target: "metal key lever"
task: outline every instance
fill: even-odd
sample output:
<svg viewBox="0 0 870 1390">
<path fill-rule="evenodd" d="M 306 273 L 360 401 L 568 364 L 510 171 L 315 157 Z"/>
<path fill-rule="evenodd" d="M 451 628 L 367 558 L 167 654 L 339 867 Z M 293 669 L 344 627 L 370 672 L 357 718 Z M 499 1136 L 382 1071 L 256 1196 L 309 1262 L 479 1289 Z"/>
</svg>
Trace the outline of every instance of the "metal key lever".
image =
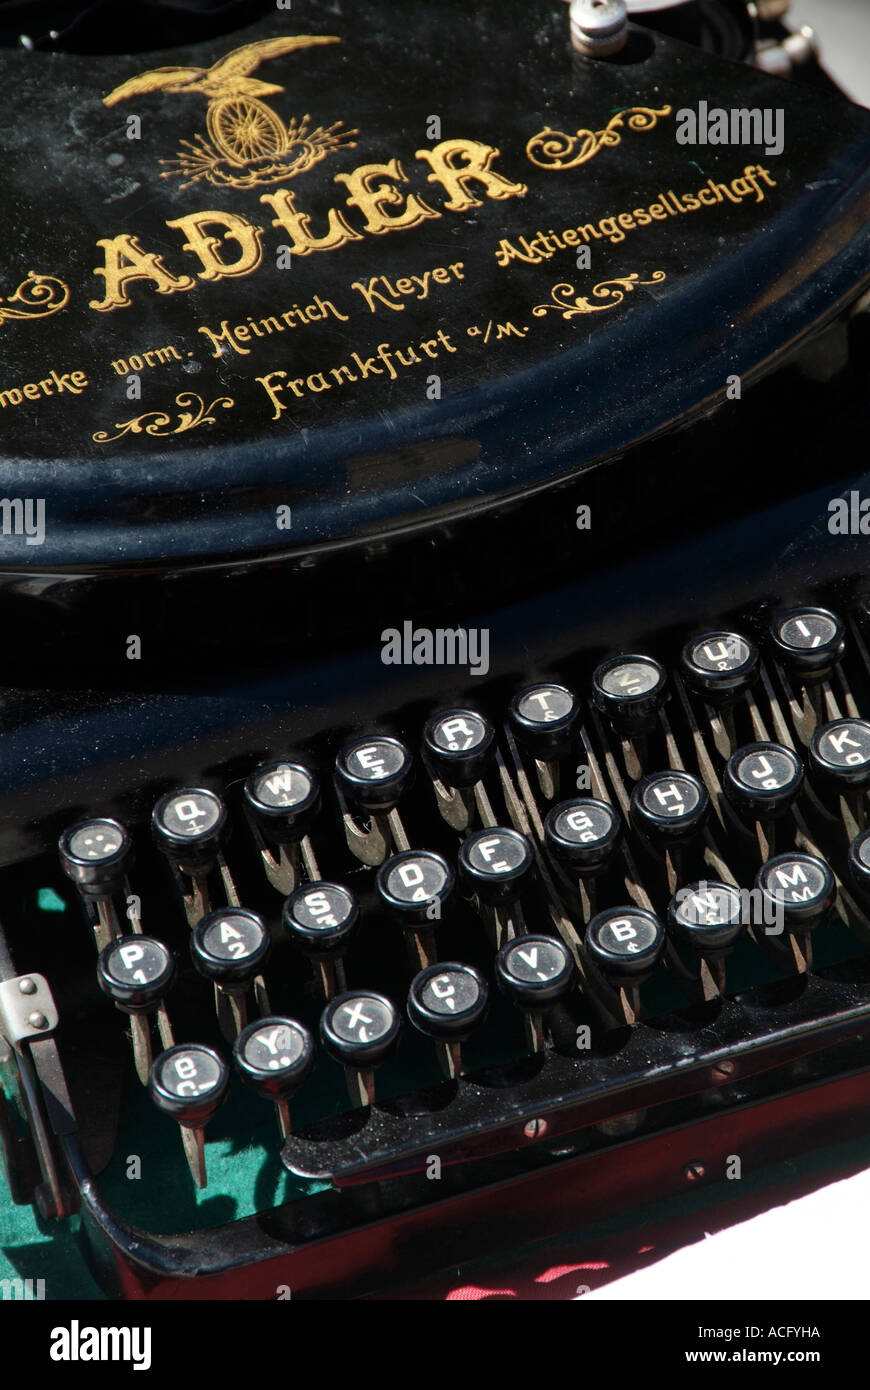
<svg viewBox="0 0 870 1390">
<path fill-rule="evenodd" d="M 343 747 L 337 755 L 335 769 L 336 789 L 342 814 L 348 848 L 363 863 L 375 868 L 384 861 L 392 847 L 400 852 L 410 848 L 398 809 L 398 803 L 413 779 L 413 760 L 407 747 L 397 739 L 383 735 L 368 739 L 359 739 Z M 357 823 L 354 814 L 357 810 L 370 818 L 370 827 L 367 831 Z"/>
<path fill-rule="evenodd" d="M 267 878 L 274 888 L 286 898 L 299 883 L 300 844 L 307 836 L 319 811 L 321 799 L 319 782 L 315 773 L 304 764 L 293 762 L 280 762 L 261 767 L 246 780 L 244 788 L 245 809 Z"/>
<path fill-rule="evenodd" d="M 149 1015 L 160 1009 L 175 977 L 175 963 L 165 944 L 137 933 L 113 941 L 101 952 L 97 967 L 97 978 L 101 989 L 130 1020 L 134 1057 L 138 1076 L 143 1085 L 147 1085 L 153 1060 Z"/>
<path fill-rule="evenodd" d="M 168 859 L 181 892 L 189 925 L 193 928 L 199 919 L 210 912 L 208 878 L 220 861 L 225 886 L 232 887 L 224 872 L 226 866 L 220 853 L 228 819 L 226 806 L 216 793 L 204 788 L 184 788 L 161 798 L 153 809 L 151 820 L 152 834 L 159 849 Z M 184 874 L 191 880 L 193 891 L 189 891 L 184 879 Z"/>
<path fill-rule="evenodd" d="M 449 962 L 424 968 L 412 981 L 408 997 L 407 1010 L 410 1021 L 421 1032 L 435 1040 L 438 1058 L 443 1074 L 451 1081 L 464 1072 L 461 1045 L 485 1017 L 488 1004 L 488 987 L 480 972 L 474 968 L 458 962 Z"/>
<path fill-rule="evenodd" d="M 313 1039 L 305 1027 L 291 1018 L 270 1017 L 262 1019 L 246 1028 L 235 1042 L 233 1055 L 236 1068 L 243 1080 L 258 1094 L 274 1104 L 282 1139 L 291 1133 L 289 1101 L 304 1083 L 313 1068 L 315 1059 Z"/>
<path fill-rule="evenodd" d="M 210 1048 L 196 1044 L 183 1044 L 171 1048 L 161 1054 L 153 1065 L 149 1081 L 149 1094 L 159 1110 L 177 1120 L 180 1127 L 183 1145 L 192 1176 L 198 1188 L 204 1188 L 207 1184 L 203 1129 L 225 1099 L 229 1083 L 229 1070 L 221 1057 Z"/>
<path fill-rule="evenodd" d="M 526 930 L 520 895 L 528 886 L 535 867 L 535 860 L 531 844 L 527 837 L 514 830 L 503 827 L 474 831 L 461 845 L 458 859 L 459 877 L 469 895 L 478 901 L 485 926 L 496 949 L 513 936 L 522 935 Z"/>
<path fill-rule="evenodd" d="M 232 1042 L 247 1025 L 247 995 L 252 984 L 260 977 L 271 948 L 271 938 L 262 919 L 255 913 L 236 907 L 215 911 L 201 919 L 194 929 L 190 941 L 191 957 L 196 970 L 214 984 L 218 1018 L 224 1036 Z"/>
<path fill-rule="evenodd" d="M 503 945 L 497 956 L 495 971 L 499 988 L 523 1013 L 524 1029 L 529 1050 L 535 1053 L 543 1052 L 545 1044 L 545 1023 L 552 1010 L 573 992 L 576 981 L 576 972 L 573 957 L 561 940 L 551 937 L 529 935 Z"/>
<path fill-rule="evenodd" d="M 609 720 L 620 741 L 623 762 L 628 776 L 633 783 L 642 777 L 646 756 L 646 732 L 655 725 L 657 713 L 663 706 L 667 692 L 667 673 L 657 661 L 641 654 L 612 657 L 597 667 L 592 677 L 592 701 L 595 708 Z"/>
<path fill-rule="evenodd" d="M 58 1012 L 48 984 L 43 976 L 33 973 L 0 980 L 0 1048 L 5 1041 L 15 1061 L 27 1118 L 44 1184 L 35 1194 L 43 1216 L 59 1218 L 70 1216 L 75 1208 L 68 1195 L 58 1163 L 52 1136 L 76 1135 L 77 1129 L 62 1064 L 55 1040 L 51 1035 L 58 1025 Z"/>
<path fill-rule="evenodd" d="M 404 852 L 389 859 L 378 870 L 376 881 L 378 895 L 387 913 L 404 932 L 409 959 L 414 973 L 434 963 L 437 957 L 434 923 L 441 921 L 449 907 L 455 884 L 453 869 L 442 856 L 429 850 Z"/>
<path fill-rule="evenodd" d="M 495 824 L 483 780 L 495 756 L 495 729 L 484 715 L 473 709 L 452 709 L 443 711 L 429 719 L 423 730 L 423 757 L 431 776 L 439 812 L 446 823 L 461 833 L 471 826 L 476 814 L 480 815 L 482 824 Z"/>
<path fill-rule="evenodd" d="M 571 751 L 580 709 L 576 695 L 565 686 L 549 683 L 539 683 L 521 691 L 512 698 L 509 708 L 509 720 L 515 737 L 533 761 L 540 794 L 548 801 L 552 801 L 559 792 L 559 760 Z"/>
<path fill-rule="evenodd" d="M 132 842 L 125 828 L 118 821 L 107 819 L 90 819 L 73 826 L 62 833 L 57 844 L 62 870 L 75 885 L 82 899 L 92 925 L 98 952 L 104 950 L 113 938 L 122 934 L 113 897 L 126 887 L 126 876 L 132 860 Z"/>
</svg>

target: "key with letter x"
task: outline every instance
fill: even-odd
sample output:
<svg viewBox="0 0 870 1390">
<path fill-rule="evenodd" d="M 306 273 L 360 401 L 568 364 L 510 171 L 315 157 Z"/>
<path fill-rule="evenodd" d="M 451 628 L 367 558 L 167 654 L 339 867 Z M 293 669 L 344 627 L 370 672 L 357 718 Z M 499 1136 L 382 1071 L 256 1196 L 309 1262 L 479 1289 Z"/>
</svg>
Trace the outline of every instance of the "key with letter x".
<svg viewBox="0 0 870 1390">
<path fill-rule="evenodd" d="M 335 997 L 324 1009 L 320 1022 L 321 1040 L 327 1052 L 344 1066 L 351 1100 L 356 1107 L 375 1103 L 374 1069 L 391 1055 L 397 1044 L 401 1029 L 401 1018 L 394 1005 L 383 995 L 362 991 L 354 991 Z"/>
</svg>

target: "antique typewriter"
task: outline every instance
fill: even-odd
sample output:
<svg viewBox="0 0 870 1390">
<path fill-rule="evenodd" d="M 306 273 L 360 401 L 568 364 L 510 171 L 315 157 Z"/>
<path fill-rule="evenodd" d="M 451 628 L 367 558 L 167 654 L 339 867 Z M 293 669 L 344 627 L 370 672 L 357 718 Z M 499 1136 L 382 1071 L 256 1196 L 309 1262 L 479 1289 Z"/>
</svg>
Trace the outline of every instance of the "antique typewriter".
<svg viewBox="0 0 870 1390">
<path fill-rule="evenodd" d="M 620 0 L 296 0 L 291 4 L 1 4 L 0 613 L 4 632 L 0 801 L 0 1233 L 25 1216 L 43 1239 L 75 1239 L 103 1291 L 129 1300 L 386 1296 L 423 1276 L 720 1179 L 736 1154 L 746 1169 L 860 1137 L 870 1129 L 870 590 L 863 579 L 870 498 L 870 116 L 840 93 L 777 0 L 621 4 Z"/>
</svg>

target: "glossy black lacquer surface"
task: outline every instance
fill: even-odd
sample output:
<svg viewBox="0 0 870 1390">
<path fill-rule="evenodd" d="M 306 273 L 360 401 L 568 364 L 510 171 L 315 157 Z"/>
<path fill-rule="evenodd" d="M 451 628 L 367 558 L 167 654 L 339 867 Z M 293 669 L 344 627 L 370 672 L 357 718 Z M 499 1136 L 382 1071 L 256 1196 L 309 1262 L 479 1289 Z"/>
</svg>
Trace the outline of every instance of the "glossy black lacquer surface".
<svg viewBox="0 0 870 1390">
<path fill-rule="evenodd" d="M 251 76 L 281 90 L 258 98 L 272 132 L 310 112 L 313 128 L 341 122 L 344 141 L 304 169 L 293 141 L 277 163 L 219 161 L 184 175 L 170 162 L 204 134 L 226 92 L 139 90 L 104 106 L 103 98 L 167 58 L 0 53 L 5 126 L 20 131 L 4 152 L 3 306 L 25 314 L 2 322 L 4 408 L 0 412 L 0 491 L 6 496 L 45 498 L 44 543 L 6 535 L 0 563 L 25 570 L 114 568 L 295 553 L 338 541 L 360 542 L 483 507 L 565 478 L 723 401 L 728 375 L 764 373 L 799 338 L 854 297 L 867 277 L 866 185 L 870 138 L 867 114 L 836 97 L 782 82 L 638 28 L 620 59 L 597 63 L 572 54 L 561 4 L 369 5 L 364 24 L 313 0 L 232 35 L 172 54 L 179 63 L 208 67 L 242 45 L 299 32 L 341 40 L 260 58 Z M 785 149 L 678 145 L 675 112 L 699 101 L 785 110 Z M 277 266 L 293 233 L 271 225 L 281 188 L 322 238 L 330 208 L 342 211 L 351 239 L 335 250 L 292 254 L 290 269 Z M 502 182 L 447 188 L 425 156 L 439 148 L 439 137 L 497 148 L 489 163 Z M 157 254 L 160 269 L 125 286 L 129 304 L 114 308 L 99 242 L 121 237 L 132 256 Z M 602 131 L 620 111 L 615 140 L 571 168 L 555 168 L 541 131 Z M 392 174 L 379 172 L 399 200 L 364 212 L 346 202 L 352 170 L 396 160 Z M 591 224 L 592 268 L 535 236 Z M 189 236 L 225 236 L 228 214 L 243 240 L 220 240 L 210 254 L 247 271 L 227 276 L 184 248 Z M 622 231 L 615 218 L 652 207 L 649 224 Z M 142 361 L 139 400 L 127 397 L 130 356 Z M 30 271 L 49 277 L 43 301 L 33 286 L 11 299 Z M 286 312 L 281 331 L 235 331 Z M 722 192 L 748 168 L 760 169 L 738 195 Z M 209 225 L 166 226 L 206 211 L 216 214 Z M 321 321 L 302 322 L 294 307 L 320 305 Z M 703 190 L 711 204 L 686 211 L 685 197 Z M 68 304 L 54 315 L 33 316 L 68 292 Z M 419 225 L 395 229 L 385 219 L 412 216 Z M 138 139 L 127 139 L 128 117 L 142 120 Z M 521 255 L 500 266 L 506 243 Z M 734 486 L 746 487 L 735 458 Z"/>
</svg>

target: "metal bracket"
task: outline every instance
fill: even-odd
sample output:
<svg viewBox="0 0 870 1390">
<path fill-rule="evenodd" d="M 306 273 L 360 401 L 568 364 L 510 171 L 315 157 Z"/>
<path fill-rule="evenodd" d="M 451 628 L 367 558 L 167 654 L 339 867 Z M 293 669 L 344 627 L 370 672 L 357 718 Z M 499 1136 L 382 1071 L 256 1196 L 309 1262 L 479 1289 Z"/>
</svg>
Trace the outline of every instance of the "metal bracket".
<svg viewBox="0 0 870 1390">
<path fill-rule="evenodd" d="M 13 1045 L 31 1039 L 47 1036 L 57 1028 L 59 1020 L 58 1011 L 46 978 L 39 974 L 32 973 L 0 982 L 0 1033 Z"/>
</svg>

